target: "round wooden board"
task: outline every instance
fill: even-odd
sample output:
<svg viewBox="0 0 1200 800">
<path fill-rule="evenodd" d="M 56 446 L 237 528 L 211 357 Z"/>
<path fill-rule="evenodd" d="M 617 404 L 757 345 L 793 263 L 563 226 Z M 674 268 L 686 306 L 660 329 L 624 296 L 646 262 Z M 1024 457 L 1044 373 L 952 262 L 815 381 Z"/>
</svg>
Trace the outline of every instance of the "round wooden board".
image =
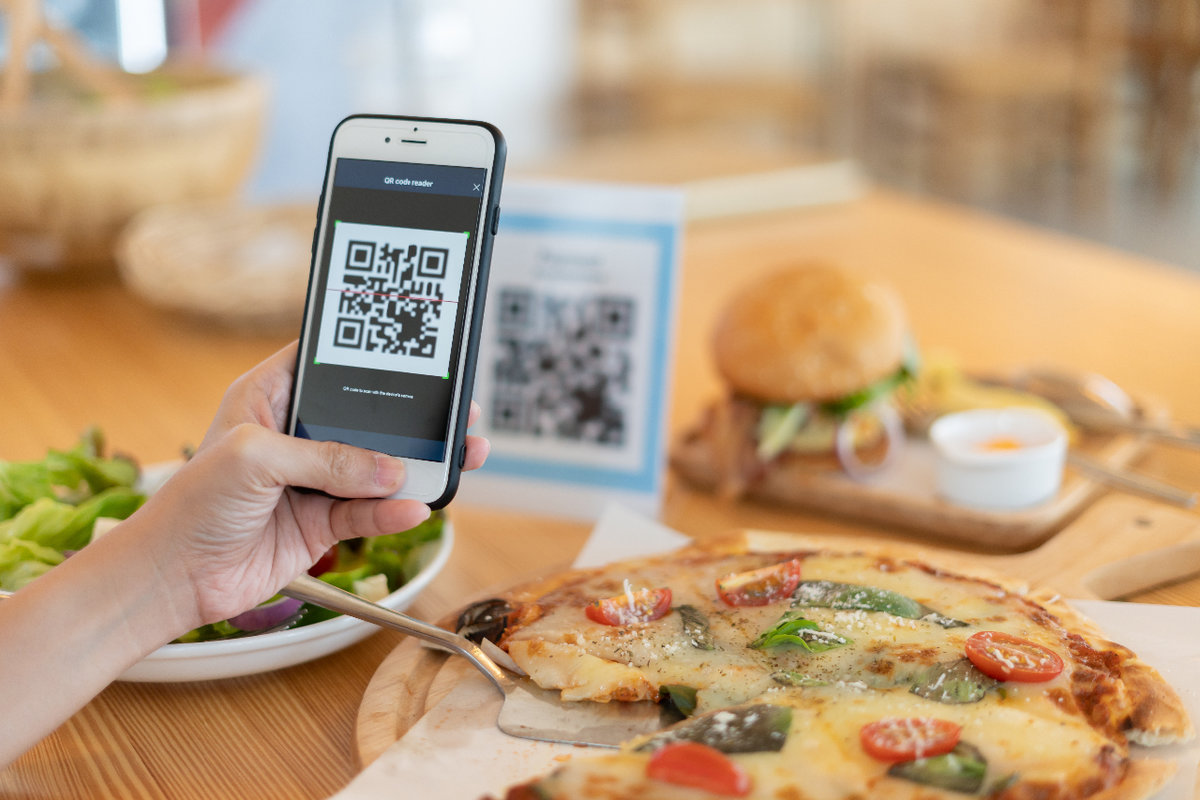
<svg viewBox="0 0 1200 800">
<path fill-rule="evenodd" d="M 356 745 L 360 768 L 365 768 L 411 728 L 451 687 L 448 683 L 439 691 L 434 691 L 435 680 L 449 658 L 449 654 L 428 648 L 415 638 L 408 637 L 384 659 L 369 682 L 359 709 L 356 725 Z"/>
<path fill-rule="evenodd" d="M 899 546 L 893 542 L 874 542 L 864 538 L 814 537 L 771 534 L 836 548 L 854 549 L 879 544 L 899 554 L 938 562 L 963 572 L 1006 575 L 1070 598 L 1117 599 L 1195 572 L 1196 559 L 1200 557 L 1200 516 L 1117 494 L 1104 499 L 1059 534 L 1035 550 L 1013 555 L 966 555 L 929 546 Z M 430 649 L 411 637 L 401 642 L 382 662 L 369 683 L 360 706 L 356 729 L 356 743 L 360 766 L 365 768 L 401 737 L 451 689 L 469 665 L 444 653 Z M 439 623 L 447 627 L 457 615 Z M 1147 550 L 1147 542 L 1153 542 L 1157 549 Z"/>
</svg>

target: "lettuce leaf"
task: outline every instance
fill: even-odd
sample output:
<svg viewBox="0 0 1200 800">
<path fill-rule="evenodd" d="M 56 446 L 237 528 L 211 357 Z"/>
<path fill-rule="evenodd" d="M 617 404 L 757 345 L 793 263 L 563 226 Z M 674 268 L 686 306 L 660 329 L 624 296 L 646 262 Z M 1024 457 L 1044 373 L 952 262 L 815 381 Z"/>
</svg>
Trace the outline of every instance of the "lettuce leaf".
<svg viewBox="0 0 1200 800">
<path fill-rule="evenodd" d="M 49 450 L 44 460 L 26 462 L 0 461 L 0 588 L 14 592 L 62 561 L 65 551 L 81 549 L 90 541 L 96 519 L 100 517 L 126 518 L 144 502 L 144 496 L 133 487 L 138 477 L 138 467 L 129 459 L 103 457 L 103 436 L 94 428 L 84 433 L 74 447 L 68 450 Z"/>
<path fill-rule="evenodd" d="M 138 467 L 132 460 L 123 457 L 105 458 L 103 454 L 103 438 L 94 427 L 83 434 L 75 446 L 67 451 L 49 450 L 45 458 L 39 461 L 19 462 L 0 461 L 0 520 L 8 519 L 25 507 L 41 499 L 50 498 L 73 504 L 80 502 L 95 494 L 114 487 L 133 487 L 138 477 Z"/>
<path fill-rule="evenodd" d="M 0 588 L 10 591 L 15 591 L 51 569 L 64 560 L 63 554 L 56 549 L 19 539 L 12 539 L 0 542 Z"/>
<path fill-rule="evenodd" d="M 0 522 L 0 542 L 12 539 L 21 539 L 61 550 L 77 550 L 89 543 L 94 522 L 99 516 L 125 519 L 144 502 L 144 496 L 128 487 L 113 487 L 82 501 L 77 505 L 49 498 L 41 498 L 26 506 L 10 519 Z"/>
</svg>

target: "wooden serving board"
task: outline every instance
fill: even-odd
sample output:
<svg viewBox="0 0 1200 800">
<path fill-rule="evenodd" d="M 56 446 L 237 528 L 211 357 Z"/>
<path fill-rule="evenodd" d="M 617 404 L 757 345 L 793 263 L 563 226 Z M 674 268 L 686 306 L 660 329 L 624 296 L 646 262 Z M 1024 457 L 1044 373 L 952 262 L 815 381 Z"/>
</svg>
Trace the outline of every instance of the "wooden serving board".
<svg viewBox="0 0 1200 800">
<path fill-rule="evenodd" d="M 1114 600 L 1200 572 L 1200 516 L 1131 497 L 1111 495 L 1094 505 L 1054 538 L 1033 551 L 1012 555 L 970 555 L 931 547 L 846 535 L 761 534 L 766 538 L 778 537 L 798 546 L 813 545 L 849 549 L 881 545 L 901 555 L 909 555 L 973 573 L 1005 575 L 1071 598 Z M 468 665 L 409 638 L 396 647 L 380 665 L 365 691 L 356 723 L 356 745 L 361 767 L 370 764 L 396 741 L 452 688 Z"/>
<path fill-rule="evenodd" d="M 893 464 L 878 474 L 858 481 L 833 467 L 808 473 L 768 471 L 747 489 L 746 500 L 781 505 L 891 526 L 899 526 L 927 537 L 1000 551 L 1026 550 L 1042 543 L 1076 517 L 1108 489 L 1097 480 L 1067 465 L 1058 492 L 1051 499 L 1028 508 L 1000 511 L 965 507 L 944 500 L 936 491 L 936 456 L 931 443 L 923 437 L 910 436 Z M 719 482 L 721 461 L 707 435 L 694 438 L 684 437 L 672 447 L 672 463 L 675 473 L 703 491 L 714 491 Z M 1112 469 L 1127 469 L 1146 451 L 1146 439 L 1128 434 L 1086 434 L 1072 443 L 1072 450 Z"/>
</svg>

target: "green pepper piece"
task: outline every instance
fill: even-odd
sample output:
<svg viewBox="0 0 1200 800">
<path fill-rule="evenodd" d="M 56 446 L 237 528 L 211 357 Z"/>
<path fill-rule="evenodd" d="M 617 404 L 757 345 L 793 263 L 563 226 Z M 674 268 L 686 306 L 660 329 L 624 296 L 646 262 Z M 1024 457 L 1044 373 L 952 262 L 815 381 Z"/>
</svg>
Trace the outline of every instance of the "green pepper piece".
<svg viewBox="0 0 1200 800">
<path fill-rule="evenodd" d="M 839 610 L 860 610 L 887 613 L 904 618 L 917 620 L 924 619 L 945 628 L 965 626 L 967 623 L 944 616 L 925 605 L 899 593 L 876 587 L 819 580 L 801 582 L 794 593 L 793 606 L 821 607 Z"/>
<path fill-rule="evenodd" d="M 708 618 L 695 606 L 684 604 L 673 609 L 678 613 L 682 624 L 684 637 L 689 641 L 692 647 L 702 650 L 714 650 L 715 646 L 712 640 Z"/>
<path fill-rule="evenodd" d="M 772 673 L 771 677 L 774 682 L 787 686 L 798 687 L 816 687 L 829 685 L 828 681 L 815 678 L 793 670 L 785 670 Z"/>
<path fill-rule="evenodd" d="M 668 704 L 676 710 L 684 717 L 689 717 L 696 712 L 697 700 L 697 688 L 679 684 L 666 684 L 659 687 L 659 696 L 660 702 Z"/>
<path fill-rule="evenodd" d="M 781 751 L 786 742 L 792 721 L 792 708 L 770 704 L 750 704 L 716 711 L 689 719 L 656 735 L 638 747 L 638 751 L 652 751 L 674 742 L 686 741 L 704 744 L 727 754 Z"/>
<path fill-rule="evenodd" d="M 988 692 L 999 686 L 1000 682 L 986 675 L 979 670 L 966 658 L 963 658 L 937 664 L 918 674 L 910 691 L 915 694 L 924 698 L 947 704 L 962 704 L 980 702 Z"/>
<path fill-rule="evenodd" d="M 933 787 L 968 794 L 978 794 L 983 785 L 987 769 L 986 759 L 975 746 L 960 741 L 953 750 L 942 755 L 917 759 L 898 763 L 889 768 L 888 775 Z"/>
</svg>

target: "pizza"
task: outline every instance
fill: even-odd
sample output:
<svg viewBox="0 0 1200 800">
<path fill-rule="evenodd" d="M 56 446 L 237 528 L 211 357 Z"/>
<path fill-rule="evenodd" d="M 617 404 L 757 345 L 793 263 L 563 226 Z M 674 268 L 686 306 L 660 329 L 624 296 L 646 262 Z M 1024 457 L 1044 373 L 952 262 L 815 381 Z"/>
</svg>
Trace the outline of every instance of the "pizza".
<svg viewBox="0 0 1200 800">
<path fill-rule="evenodd" d="M 764 550 L 743 538 L 594 569 L 571 571 L 470 608 L 460 619 L 460 633 L 497 644 L 539 686 L 560 691 L 564 701 L 660 703 L 674 707 L 680 721 L 604 756 L 576 755 L 552 773 L 508 791 L 508 799 L 750 797 L 783 800 L 882 798 L 1114 799 L 1147 797 L 1171 776 L 1175 765 L 1165 758 L 1131 757 L 1130 744 L 1157 746 L 1189 740 L 1194 730 L 1179 697 L 1159 674 L 1127 648 L 1106 640 L 1094 625 L 1056 598 L 1039 600 L 1011 581 L 969 575 L 882 551 L 837 551 L 814 547 Z"/>
</svg>

